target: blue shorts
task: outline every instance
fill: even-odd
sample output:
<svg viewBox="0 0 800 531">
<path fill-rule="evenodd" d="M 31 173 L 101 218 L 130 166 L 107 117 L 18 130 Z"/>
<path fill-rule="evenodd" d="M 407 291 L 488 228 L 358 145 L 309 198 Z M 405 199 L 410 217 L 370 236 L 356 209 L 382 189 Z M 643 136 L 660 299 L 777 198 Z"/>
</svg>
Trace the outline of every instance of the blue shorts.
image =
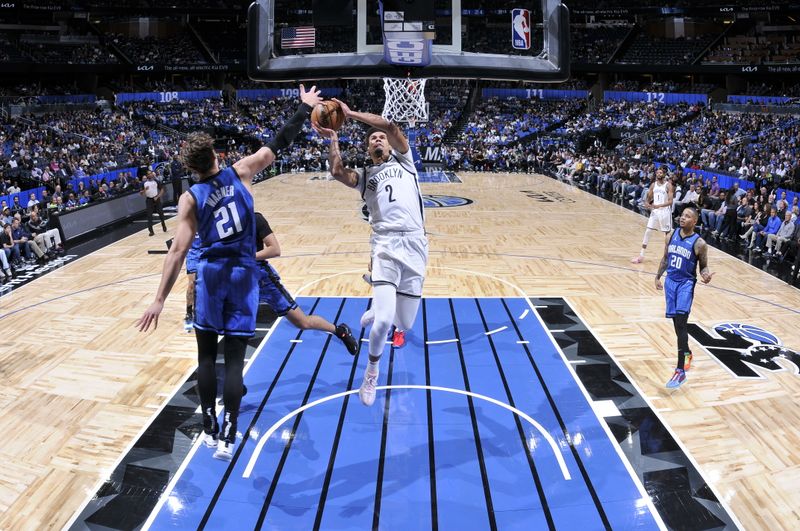
<svg viewBox="0 0 800 531">
<path fill-rule="evenodd" d="M 194 319 L 195 328 L 223 335 L 250 337 L 254 335 L 258 305 L 257 271 L 255 261 L 247 263 L 238 259 L 224 259 L 216 258 L 212 261 L 202 259 L 198 261 L 195 296 Z"/>
<path fill-rule="evenodd" d="M 272 310 L 279 316 L 285 316 L 288 312 L 297 307 L 296 303 L 292 297 L 282 284 L 279 275 L 275 269 L 267 263 L 261 263 L 259 266 L 259 302 L 269 305 Z"/>
<path fill-rule="evenodd" d="M 197 269 L 197 265 L 200 255 L 201 249 L 190 248 L 187 254 L 186 259 L 186 273 L 191 274 L 196 273 Z"/>
<path fill-rule="evenodd" d="M 678 281 L 672 280 L 667 276 L 664 285 L 666 304 L 666 317 L 671 318 L 677 315 L 683 314 L 688 315 L 691 310 L 696 282 L 694 279 Z"/>
</svg>

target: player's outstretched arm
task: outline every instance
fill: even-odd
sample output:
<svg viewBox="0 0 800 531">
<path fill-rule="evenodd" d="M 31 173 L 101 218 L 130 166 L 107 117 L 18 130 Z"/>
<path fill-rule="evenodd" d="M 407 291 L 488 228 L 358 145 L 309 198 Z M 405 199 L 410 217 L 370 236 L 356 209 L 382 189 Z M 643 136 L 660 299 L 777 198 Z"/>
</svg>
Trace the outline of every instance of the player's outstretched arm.
<svg viewBox="0 0 800 531">
<path fill-rule="evenodd" d="M 187 254 L 197 229 L 197 225 L 195 212 L 196 204 L 193 196 L 187 191 L 180 197 L 178 205 L 178 224 L 173 242 L 164 261 L 161 280 L 156 295 L 155 300 L 136 323 L 140 331 L 147 331 L 152 323 L 156 330 L 159 316 L 163 308 L 164 303 L 178 277 Z"/>
<path fill-rule="evenodd" d="M 314 106 L 322 101 L 319 90 L 313 85 L 310 90 L 306 91 L 304 85 L 300 84 L 300 91 L 301 103 L 296 112 L 266 145 L 253 154 L 246 157 L 235 163 L 233 167 L 242 180 L 249 185 L 256 174 L 262 171 L 272 164 L 279 151 L 290 146 L 301 130 L 304 122 L 308 119 Z"/>
<path fill-rule="evenodd" d="M 706 242 L 701 238 L 699 238 L 695 243 L 695 252 L 698 258 L 698 262 L 700 270 L 701 281 L 705 284 L 710 283 L 714 274 L 708 269 L 708 247 Z"/>
<path fill-rule="evenodd" d="M 336 179 L 351 188 L 355 188 L 358 183 L 358 174 L 355 170 L 345 167 L 341 155 L 336 131 L 312 124 L 312 126 L 322 137 L 330 140 L 329 151 L 329 163 L 331 175 Z"/>
<path fill-rule="evenodd" d="M 661 260 L 655 279 L 655 288 L 662 291 L 663 287 L 661 280 L 662 275 L 663 275 L 667 268 L 668 258 L 669 240 L 665 245 L 664 253 Z"/>
<path fill-rule="evenodd" d="M 371 127 L 377 128 L 385 132 L 388 140 L 392 148 L 396 151 L 404 154 L 408 152 L 409 148 L 408 142 L 400 127 L 381 116 L 371 113 L 352 111 L 346 104 L 335 98 L 331 99 L 338 103 L 341 107 L 346 118 L 351 118 L 361 122 Z"/>
</svg>

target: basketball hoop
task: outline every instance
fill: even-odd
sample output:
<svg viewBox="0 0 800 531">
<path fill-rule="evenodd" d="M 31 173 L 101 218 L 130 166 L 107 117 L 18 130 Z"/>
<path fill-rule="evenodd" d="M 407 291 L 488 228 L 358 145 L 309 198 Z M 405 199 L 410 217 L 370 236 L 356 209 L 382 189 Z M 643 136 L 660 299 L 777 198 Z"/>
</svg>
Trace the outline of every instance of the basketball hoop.
<svg viewBox="0 0 800 531">
<path fill-rule="evenodd" d="M 382 116 L 388 120 L 395 122 L 407 122 L 412 123 L 428 121 L 428 105 L 425 99 L 425 86 L 427 79 L 399 78 L 384 78 L 385 101 Z"/>
</svg>

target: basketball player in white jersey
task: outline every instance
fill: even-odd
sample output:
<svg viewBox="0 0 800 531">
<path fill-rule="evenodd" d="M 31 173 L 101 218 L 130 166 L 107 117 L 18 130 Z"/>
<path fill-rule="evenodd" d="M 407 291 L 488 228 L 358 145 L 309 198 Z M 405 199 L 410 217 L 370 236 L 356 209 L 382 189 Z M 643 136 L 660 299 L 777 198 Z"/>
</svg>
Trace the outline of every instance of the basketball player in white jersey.
<svg viewBox="0 0 800 531">
<path fill-rule="evenodd" d="M 659 231 L 663 233 L 666 241 L 668 241 L 672 230 L 672 207 L 674 192 L 671 182 L 666 179 L 664 168 L 660 167 L 656 171 L 656 180 L 651 184 L 646 196 L 644 207 L 651 210 L 641 248 L 639 255 L 630 260 L 633 263 L 643 263 L 645 252 L 652 232 Z"/>
<path fill-rule="evenodd" d="M 375 114 L 352 111 L 346 104 L 334 99 L 341 106 L 345 116 L 366 124 L 369 128 L 366 134 L 367 148 L 373 166 L 361 169 L 352 169 L 344 166 L 341 156 L 336 131 L 313 125 L 320 135 L 330 139 L 329 163 L 332 176 L 347 186 L 357 189 L 366 203 L 373 232 L 371 239 L 371 283 L 373 287 L 373 305 L 362 317 L 362 327 L 373 323 L 369 337 L 369 361 L 359 393 L 362 403 L 368 406 L 374 404 L 380 360 L 390 327 L 394 324 L 401 333 L 411 328 L 414 322 L 421 298 L 428 255 L 428 242 L 425 234 L 423 202 L 409 144 L 401 129 L 395 124 Z"/>
</svg>

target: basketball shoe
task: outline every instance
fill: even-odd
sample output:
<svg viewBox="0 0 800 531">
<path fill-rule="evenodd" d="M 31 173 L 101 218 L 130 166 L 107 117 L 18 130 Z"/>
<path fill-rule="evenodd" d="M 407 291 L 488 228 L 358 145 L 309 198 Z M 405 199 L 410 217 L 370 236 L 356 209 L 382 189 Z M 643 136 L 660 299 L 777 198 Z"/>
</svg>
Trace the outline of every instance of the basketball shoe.
<svg viewBox="0 0 800 531">
<path fill-rule="evenodd" d="M 692 364 L 693 358 L 691 351 L 689 351 L 685 356 L 684 367 L 684 371 L 686 371 L 690 370 Z"/>
<path fill-rule="evenodd" d="M 671 379 L 666 383 L 666 387 L 670 389 L 674 389 L 679 387 L 686 381 L 686 377 L 685 370 L 680 369 L 676 368 L 674 373 Z"/>
<path fill-rule="evenodd" d="M 405 344 L 405 332 L 395 328 L 394 332 L 392 336 L 392 347 L 397 348 L 402 348 Z"/>
<path fill-rule="evenodd" d="M 373 372 L 366 371 L 364 377 L 362 384 L 359 390 L 359 397 L 362 403 L 366 406 L 372 406 L 376 397 L 376 388 L 378 376 L 378 372 L 371 373 Z"/>
<path fill-rule="evenodd" d="M 193 318 L 193 314 L 187 312 L 184 319 L 184 331 L 188 333 L 192 332 L 194 329 Z"/>
<path fill-rule="evenodd" d="M 224 421 L 220 433 L 216 451 L 213 456 L 214 458 L 227 461 L 231 461 L 236 437 L 236 423 L 230 421 L 230 413 L 226 412 Z"/>
<path fill-rule="evenodd" d="M 201 434 L 201 440 L 204 445 L 209 448 L 216 448 L 218 445 L 218 433 L 208 433 L 204 431 Z"/>
<path fill-rule="evenodd" d="M 637 257 L 632 258 L 630 262 L 635 264 L 639 264 L 643 262 L 644 261 L 644 257 L 640 255 L 635 256 Z"/>
<path fill-rule="evenodd" d="M 201 440 L 207 447 L 212 448 L 216 447 L 218 442 L 218 432 L 219 428 L 215 413 L 212 408 L 207 408 L 203 413 L 203 430 L 201 434 Z"/>
<path fill-rule="evenodd" d="M 335 334 L 344 344 L 350 354 L 354 356 L 359 352 L 359 342 L 353 335 L 350 328 L 347 324 L 342 323 L 336 326 Z"/>
</svg>

